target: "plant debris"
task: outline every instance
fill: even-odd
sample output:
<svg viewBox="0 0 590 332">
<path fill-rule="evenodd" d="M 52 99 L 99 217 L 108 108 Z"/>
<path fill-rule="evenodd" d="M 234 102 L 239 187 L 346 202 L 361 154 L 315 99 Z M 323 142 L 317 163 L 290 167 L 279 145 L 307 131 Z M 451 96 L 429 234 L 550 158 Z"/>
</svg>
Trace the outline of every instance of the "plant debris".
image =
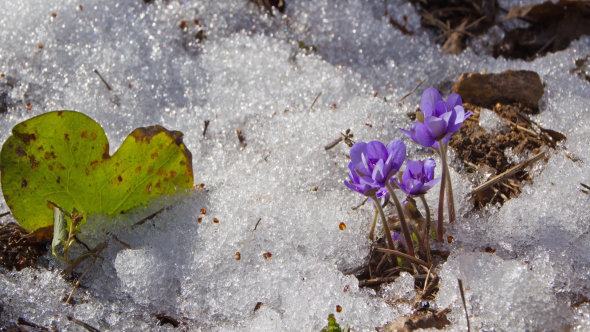
<svg viewBox="0 0 590 332">
<path fill-rule="evenodd" d="M 380 328 L 376 328 L 378 332 L 405 332 L 414 331 L 420 329 L 426 329 L 430 328 L 443 329 L 451 324 L 446 315 L 446 314 L 451 311 L 446 309 L 439 312 L 433 312 L 433 310 L 419 310 L 409 316 L 399 317 L 393 322 L 391 322 Z"/>
<path fill-rule="evenodd" d="M 525 28 L 518 28 L 507 31 L 501 43 L 494 46 L 493 57 L 502 56 L 506 58 L 516 58 L 528 60 L 532 60 L 537 56 L 542 56 L 550 52 L 552 53 L 566 49 L 572 41 L 578 39 L 583 35 L 590 35 L 590 1 L 586 0 L 576 1 L 567 1 L 561 0 L 554 4 L 551 0 L 543 3 L 510 8 L 507 15 L 502 20 L 505 27 L 510 27 L 509 20 L 521 20 L 529 25 Z"/>
<path fill-rule="evenodd" d="M 39 242 L 35 236 L 30 231 L 26 230 L 19 225 L 11 222 L 0 227 L 0 264 L 8 270 L 16 269 L 18 271 L 35 264 L 38 258 L 43 255 L 47 250 L 46 242 Z"/>
</svg>

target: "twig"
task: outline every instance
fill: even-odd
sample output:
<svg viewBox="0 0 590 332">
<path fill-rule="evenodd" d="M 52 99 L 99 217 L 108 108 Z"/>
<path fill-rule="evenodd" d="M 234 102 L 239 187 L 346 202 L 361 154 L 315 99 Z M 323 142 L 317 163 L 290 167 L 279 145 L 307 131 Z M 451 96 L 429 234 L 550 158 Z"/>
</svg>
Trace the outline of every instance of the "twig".
<svg viewBox="0 0 590 332">
<path fill-rule="evenodd" d="M 540 153 L 529 159 L 520 163 L 519 165 L 515 166 L 501 174 L 489 180 L 483 184 L 473 189 L 470 193 L 470 195 L 474 195 L 481 191 L 486 189 L 493 185 L 498 183 L 515 174 L 530 165 L 544 158 L 546 153 L 541 152 Z"/>
<path fill-rule="evenodd" d="M 2 217 L 6 216 L 10 214 L 10 211 L 6 211 L 8 212 L 5 212 L 1 214 L 0 213 L 0 217 Z"/>
<path fill-rule="evenodd" d="M 427 276 L 425 282 L 423 290 L 423 294 L 425 292 L 428 284 L 428 280 L 431 272 L 432 267 L 434 267 L 434 263 L 428 270 Z"/>
<path fill-rule="evenodd" d="M 461 279 L 457 279 L 458 281 L 460 292 L 463 304 L 465 311 L 466 318 L 467 322 L 467 331 L 470 332 L 470 325 L 468 315 L 464 293 L 462 281 Z"/>
<path fill-rule="evenodd" d="M 78 325 L 81 326 L 87 330 L 93 332 L 99 332 L 101 331 L 91 326 L 86 323 L 76 319 L 71 316 L 67 315 L 69 316 L 66 316 L 68 320 L 73 322 Z"/>
<path fill-rule="evenodd" d="M 338 138 L 324 147 L 326 149 L 324 150 L 329 150 L 333 148 L 343 140 L 343 138 L 342 136 Z"/>
<path fill-rule="evenodd" d="M 94 257 L 92 261 L 82 275 L 78 280 L 74 286 L 68 298 L 65 303 L 68 304 L 75 290 L 79 285 L 81 281 L 87 273 L 91 267 L 92 267 L 102 251 L 107 247 L 107 243 L 104 243 L 100 245 L 100 249 L 96 252 L 96 256 Z"/>
<path fill-rule="evenodd" d="M 404 100 L 417 90 L 424 82 L 425 81 L 421 79 L 420 78 L 419 83 L 416 87 L 403 97 L 402 98 L 397 101 L 400 102 Z"/>
<path fill-rule="evenodd" d="M 112 91 L 112 89 L 109 85 L 96 69 L 92 70 L 98 75 L 101 80 L 105 85 L 109 91 Z"/>
<path fill-rule="evenodd" d="M 32 327 L 46 331 L 51 331 L 47 328 L 34 323 L 28 321 L 21 317 L 20 316 L 17 320 L 17 324 L 20 325 Z"/>
<path fill-rule="evenodd" d="M 210 123 L 210 120 L 204 120 L 204 123 L 203 136 L 205 136 L 207 129 Z"/>
<path fill-rule="evenodd" d="M 145 222 L 154 218 L 165 210 L 166 210 L 170 208 L 174 206 L 172 205 L 165 207 L 150 215 L 139 221 L 132 226 L 136 226 L 144 224 Z"/>
<path fill-rule="evenodd" d="M 366 280 L 359 281 L 359 287 L 371 287 L 380 285 L 384 283 L 388 283 L 393 282 L 400 276 L 396 276 L 394 277 L 390 277 L 378 278 Z"/>
<path fill-rule="evenodd" d="M 320 92 L 316 97 L 313 102 L 310 108 L 310 110 L 312 110 L 315 104 L 319 98 L 322 94 L 322 92 Z"/>
<path fill-rule="evenodd" d="M 404 253 L 396 250 L 392 250 L 384 248 L 378 248 L 374 249 L 381 252 L 393 254 L 399 257 L 407 259 L 413 262 L 424 266 L 428 268 L 432 267 L 431 266 L 431 265 L 417 258 Z"/>
<path fill-rule="evenodd" d="M 365 200 L 363 202 L 356 206 L 351 209 L 354 210 L 355 210 L 359 208 L 367 202 L 368 198 L 365 198 Z"/>
<path fill-rule="evenodd" d="M 587 185 L 583 183 L 580 183 L 580 185 L 581 185 L 585 188 L 590 190 L 590 186 Z"/>
<path fill-rule="evenodd" d="M 258 228 L 257 227 L 259 224 L 262 218 L 259 218 L 255 226 L 254 231 Z"/>
</svg>

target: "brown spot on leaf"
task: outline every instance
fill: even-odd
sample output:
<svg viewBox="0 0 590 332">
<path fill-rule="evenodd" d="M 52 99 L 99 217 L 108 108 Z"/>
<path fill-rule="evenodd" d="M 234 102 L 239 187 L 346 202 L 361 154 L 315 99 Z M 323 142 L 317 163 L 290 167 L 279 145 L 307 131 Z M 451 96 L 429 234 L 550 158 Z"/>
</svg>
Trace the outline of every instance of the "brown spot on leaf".
<svg viewBox="0 0 590 332">
<path fill-rule="evenodd" d="M 119 182 L 122 182 L 123 180 L 122 176 L 120 174 L 117 179 L 118 179 Z"/>
<path fill-rule="evenodd" d="M 148 173 L 151 173 L 153 169 L 154 168 L 150 166 L 148 169 Z"/>
<path fill-rule="evenodd" d="M 63 111 L 58 111 L 56 114 L 58 115 L 56 116 L 63 117 Z"/>
<path fill-rule="evenodd" d="M 141 171 L 142 167 L 140 166 L 136 168 L 135 171 L 137 173 Z"/>
<path fill-rule="evenodd" d="M 158 181 L 155 186 L 156 188 L 160 188 L 161 183 L 162 182 Z"/>
<path fill-rule="evenodd" d="M 29 157 L 30 165 L 33 169 L 37 169 L 39 165 L 39 162 L 37 162 L 34 155 L 30 155 Z"/>
<path fill-rule="evenodd" d="M 28 155 L 27 154 L 21 146 L 18 146 L 15 151 L 20 157 L 24 157 Z"/>
<path fill-rule="evenodd" d="M 67 134 L 64 134 L 64 137 L 66 141 L 67 141 L 71 140 L 69 138 L 69 134 L 65 133 Z"/>
<path fill-rule="evenodd" d="M 163 173 L 163 169 L 160 168 L 157 173 L 157 175 L 161 175 Z"/>
<path fill-rule="evenodd" d="M 44 157 L 44 159 L 48 160 L 52 157 L 51 156 L 49 152 L 45 152 Z"/>
<path fill-rule="evenodd" d="M 154 159 L 159 156 L 158 152 L 154 152 L 151 156 L 151 159 Z"/>
<path fill-rule="evenodd" d="M 87 167 L 85 170 L 86 175 L 89 175 L 90 171 Z"/>
<path fill-rule="evenodd" d="M 13 146 L 12 142 L 9 142 L 8 145 L 9 148 L 13 148 Z"/>
<path fill-rule="evenodd" d="M 173 178 L 178 174 L 176 172 L 172 170 L 169 174 L 171 178 Z"/>
<path fill-rule="evenodd" d="M 87 131 L 83 131 L 81 134 L 82 139 L 83 138 L 87 138 Z"/>
<path fill-rule="evenodd" d="M 96 161 L 92 161 L 90 164 L 93 169 L 97 169 L 96 168 L 98 164 L 98 161 L 94 160 Z"/>
<path fill-rule="evenodd" d="M 27 183 L 26 179 L 22 178 L 22 180 L 21 187 L 23 188 L 27 187 L 28 181 Z"/>
<path fill-rule="evenodd" d="M 146 191 L 148 194 L 151 193 L 152 185 L 151 183 L 148 183 L 146 187 Z"/>
<path fill-rule="evenodd" d="M 186 165 L 186 162 L 183 160 L 181 160 L 179 164 L 182 166 Z"/>
<path fill-rule="evenodd" d="M 57 182 L 58 184 L 61 183 L 61 177 L 58 176 L 57 178 Z"/>
<path fill-rule="evenodd" d="M 96 133 L 91 133 L 91 137 L 92 139 L 96 139 L 97 137 Z"/>
<path fill-rule="evenodd" d="M 36 138 L 35 134 L 21 133 L 17 133 L 19 134 L 15 134 L 27 145 L 29 145 L 31 141 L 35 141 L 36 139 Z"/>
<path fill-rule="evenodd" d="M 53 171 L 53 166 L 52 165 L 48 165 L 48 169 L 51 171 Z"/>
<path fill-rule="evenodd" d="M 109 144 L 106 144 L 104 148 L 103 147 L 103 151 L 102 158 L 104 159 L 108 159 L 110 158 L 109 151 Z"/>
</svg>

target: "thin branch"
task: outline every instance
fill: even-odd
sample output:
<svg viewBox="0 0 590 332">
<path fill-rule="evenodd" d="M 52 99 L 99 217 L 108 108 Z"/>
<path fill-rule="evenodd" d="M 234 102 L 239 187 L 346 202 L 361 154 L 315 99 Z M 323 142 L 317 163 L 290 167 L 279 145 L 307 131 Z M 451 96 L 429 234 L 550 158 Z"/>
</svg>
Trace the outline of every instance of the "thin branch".
<svg viewBox="0 0 590 332">
<path fill-rule="evenodd" d="M 310 110 L 312 110 L 315 104 L 319 98 L 322 94 L 322 92 L 320 92 L 316 97 L 313 102 L 310 108 Z"/>
<path fill-rule="evenodd" d="M 109 91 L 112 91 L 112 89 L 108 83 L 106 81 L 96 69 L 94 69 L 94 73 L 96 73 L 99 77 L 101 80 L 105 85 Z"/>
<path fill-rule="evenodd" d="M 425 81 L 421 79 L 420 78 L 419 83 L 416 87 L 403 97 L 402 98 L 397 101 L 400 102 L 404 100 L 417 90 L 424 82 Z"/>
<path fill-rule="evenodd" d="M 374 249 L 381 252 L 393 254 L 399 257 L 407 259 L 417 264 L 419 264 L 429 268 L 431 267 L 431 264 L 429 264 L 417 258 L 404 253 L 396 250 L 392 250 L 384 248 L 378 248 Z"/>
<path fill-rule="evenodd" d="M 483 184 L 473 189 L 470 193 L 470 195 L 474 195 L 487 188 L 500 182 L 522 170 L 528 166 L 546 157 L 544 152 L 540 152 L 540 153 L 529 159 L 520 163 L 519 165 L 515 166 L 501 174 L 497 176 Z"/>
<path fill-rule="evenodd" d="M 66 299 L 66 304 L 68 304 L 75 290 L 79 285 L 81 281 L 87 273 L 91 267 L 92 267 L 102 251 L 107 247 L 106 243 L 104 243 L 98 246 L 101 248 L 97 251 L 96 255 L 92 261 L 82 275 L 78 280 L 74 286 L 67 300 Z"/>
<path fill-rule="evenodd" d="M 458 281 L 460 292 L 463 304 L 465 311 L 466 318 L 467 322 L 467 331 L 470 332 L 470 326 L 467 309 L 466 302 L 464 294 L 463 286 L 462 281 L 461 279 L 457 279 Z"/>
</svg>

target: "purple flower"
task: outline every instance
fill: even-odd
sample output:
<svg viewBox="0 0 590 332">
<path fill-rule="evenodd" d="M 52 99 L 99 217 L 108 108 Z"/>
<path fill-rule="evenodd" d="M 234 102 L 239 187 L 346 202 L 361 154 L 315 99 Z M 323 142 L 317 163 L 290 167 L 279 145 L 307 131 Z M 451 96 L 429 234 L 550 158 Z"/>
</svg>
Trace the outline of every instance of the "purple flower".
<svg viewBox="0 0 590 332">
<path fill-rule="evenodd" d="M 362 142 L 358 142 L 351 148 L 350 155 L 351 161 L 349 165 L 349 177 L 351 181 L 344 183 L 351 189 L 364 194 L 369 189 L 379 188 L 378 197 L 381 197 L 387 194 L 386 183 L 399 169 L 403 163 L 406 155 L 406 149 L 405 145 L 401 140 L 397 139 L 389 143 L 387 148 L 382 142 L 374 141 L 368 143 Z"/>
<path fill-rule="evenodd" d="M 352 190 L 364 195 L 367 191 L 374 188 L 374 186 L 368 184 L 361 180 L 361 178 L 355 170 L 355 168 L 352 162 L 350 162 L 348 167 L 349 169 L 348 173 L 350 181 L 344 181 L 345 185 Z M 381 198 L 388 195 L 388 191 L 382 187 L 376 194 L 378 198 Z"/>
<path fill-rule="evenodd" d="M 402 183 L 395 182 L 398 186 L 406 195 L 413 196 L 423 195 L 431 188 L 439 182 L 441 178 L 433 179 L 434 175 L 434 171 L 436 164 L 432 158 L 425 161 L 412 161 L 407 159 L 406 170 L 404 171 L 401 179 L 398 178 Z"/>
<path fill-rule="evenodd" d="M 442 140 L 444 145 L 450 139 L 451 135 L 459 129 L 466 118 L 470 116 L 472 112 L 465 113 L 462 103 L 461 97 L 457 94 L 451 94 L 445 103 L 437 90 L 433 88 L 427 88 L 422 95 L 420 108 L 424 118 L 424 122 L 415 122 L 409 131 L 400 128 L 406 135 L 414 141 L 426 147 L 433 147 L 438 148 L 438 141 Z"/>
<path fill-rule="evenodd" d="M 404 248 L 408 247 L 406 245 L 405 238 L 404 240 L 403 236 L 396 232 L 393 232 L 392 234 L 392 238 L 397 249 L 398 246 L 399 248 L 399 244 L 403 245 Z"/>
</svg>

